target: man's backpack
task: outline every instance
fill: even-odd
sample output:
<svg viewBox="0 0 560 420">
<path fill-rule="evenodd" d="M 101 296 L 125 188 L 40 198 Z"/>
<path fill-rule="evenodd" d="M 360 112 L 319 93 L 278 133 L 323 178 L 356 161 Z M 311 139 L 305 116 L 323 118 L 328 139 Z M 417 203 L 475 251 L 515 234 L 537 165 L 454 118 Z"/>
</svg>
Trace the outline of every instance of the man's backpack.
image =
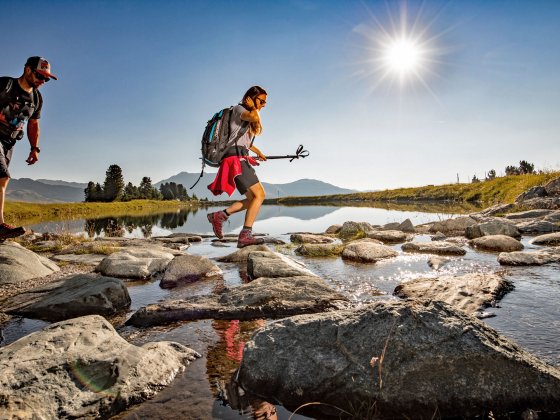
<svg viewBox="0 0 560 420">
<path fill-rule="evenodd" d="M 245 122 L 235 138 L 231 138 L 231 119 L 233 112 L 233 107 L 225 108 L 218 112 L 208 121 L 201 140 L 202 164 L 202 168 L 200 176 L 190 189 L 193 189 L 202 177 L 204 172 L 204 167 L 207 165 L 211 167 L 219 167 L 222 160 L 227 151 L 233 146 L 237 146 L 237 142 L 246 132 L 249 127 L 249 123 Z"/>
</svg>

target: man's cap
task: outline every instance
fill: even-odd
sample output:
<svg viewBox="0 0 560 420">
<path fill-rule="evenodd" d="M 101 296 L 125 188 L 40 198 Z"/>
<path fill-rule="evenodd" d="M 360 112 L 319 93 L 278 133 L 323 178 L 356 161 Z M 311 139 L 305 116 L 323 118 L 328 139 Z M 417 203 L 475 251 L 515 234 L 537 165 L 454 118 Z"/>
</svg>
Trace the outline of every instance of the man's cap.
<svg viewBox="0 0 560 420">
<path fill-rule="evenodd" d="M 50 64 L 45 58 L 37 56 L 32 56 L 34 57 L 29 57 L 25 65 L 30 67 L 31 69 L 36 71 L 42 75 L 53 79 L 58 80 L 57 77 L 52 74 Z"/>
</svg>

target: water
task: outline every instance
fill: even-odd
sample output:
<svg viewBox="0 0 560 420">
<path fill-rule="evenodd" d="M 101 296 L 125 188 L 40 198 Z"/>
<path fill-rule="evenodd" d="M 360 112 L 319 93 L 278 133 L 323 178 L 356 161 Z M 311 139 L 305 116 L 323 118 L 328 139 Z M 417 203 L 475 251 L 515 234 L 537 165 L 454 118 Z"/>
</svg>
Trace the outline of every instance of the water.
<svg viewBox="0 0 560 420">
<path fill-rule="evenodd" d="M 503 268 L 497 262 L 497 254 L 476 252 L 466 246 L 466 256 L 453 259 L 437 271 L 427 266 L 428 255 L 401 253 L 400 244 L 392 247 L 400 253 L 398 257 L 371 265 L 346 262 L 339 258 L 303 258 L 294 255 L 289 247 L 280 250 L 307 264 L 308 268 L 323 278 L 336 289 L 356 301 L 367 302 L 379 299 L 396 299 L 391 293 L 399 283 L 421 277 L 435 277 L 440 275 L 503 271 L 516 288 L 504 297 L 497 308 L 488 308 L 497 316 L 484 320 L 491 326 L 550 364 L 560 366 L 560 285 L 558 264 L 539 267 Z M 219 418 L 223 419 L 262 418 L 274 411 L 278 419 L 288 419 L 293 414 L 283 408 L 247 395 L 240 395 L 230 381 L 231 375 L 239 364 L 243 345 L 266 321 L 260 320 L 247 322 L 204 320 L 148 329 L 120 328 L 119 332 L 135 345 L 157 340 L 170 340 L 182 343 L 200 352 L 204 356 L 197 360 L 168 387 L 151 400 L 118 416 L 125 419 L 148 418 Z M 345 221 L 363 221 L 378 225 L 410 219 L 416 225 L 452 217 L 455 211 L 438 209 L 437 213 L 359 207 L 311 206 L 295 207 L 264 206 L 253 229 L 289 242 L 289 231 L 322 232 L 332 224 L 341 224 Z M 145 217 L 109 218 L 85 221 L 53 222 L 32 226 L 35 231 L 70 231 L 91 236 L 149 237 L 181 232 L 211 234 L 206 214 L 217 209 L 209 208 L 191 212 L 183 211 Z M 144 305 L 160 301 L 218 292 L 225 286 L 234 287 L 248 281 L 239 265 L 219 263 L 224 273 L 223 279 L 212 279 L 168 290 L 160 288 L 157 281 L 127 283 L 132 300 L 131 312 Z M 4 328 L 5 344 L 47 325 L 42 321 L 15 319 Z M 235 243 L 223 248 L 211 246 L 211 237 L 194 244 L 186 252 L 215 258 L 235 251 Z M 242 215 L 234 215 L 224 227 L 225 233 L 237 233 L 243 224 Z M 527 250 L 539 248 L 528 243 L 530 238 L 524 237 L 522 241 Z M 419 235 L 414 240 L 429 241 L 429 236 Z M 306 418 L 297 414 L 291 418 Z"/>
</svg>

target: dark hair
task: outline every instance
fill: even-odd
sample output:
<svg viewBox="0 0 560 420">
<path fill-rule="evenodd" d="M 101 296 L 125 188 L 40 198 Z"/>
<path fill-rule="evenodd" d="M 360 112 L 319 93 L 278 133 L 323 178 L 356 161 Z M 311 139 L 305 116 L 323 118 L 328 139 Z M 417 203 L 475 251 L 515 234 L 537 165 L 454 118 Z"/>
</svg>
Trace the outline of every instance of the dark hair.
<svg viewBox="0 0 560 420">
<path fill-rule="evenodd" d="M 25 64 L 25 66 L 28 66 L 32 68 L 33 69 L 37 68 L 39 62 L 41 58 L 42 57 L 37 56 L 33 56 L 28 58 Z"/>
<path fill-rule="evenodd" d="M 250 97 L 254 102 L 256 98 L 259 95 L 263 94 L 267 95 L 267 93 L 265 89 L 259 86 L 252 86 L 252 87 L 248 89 L 246 93 L 243 96 L 242 101 L 241 99 L 241 104 L 244 105 L 245 103 L 246 98 Z"/>
</svg>

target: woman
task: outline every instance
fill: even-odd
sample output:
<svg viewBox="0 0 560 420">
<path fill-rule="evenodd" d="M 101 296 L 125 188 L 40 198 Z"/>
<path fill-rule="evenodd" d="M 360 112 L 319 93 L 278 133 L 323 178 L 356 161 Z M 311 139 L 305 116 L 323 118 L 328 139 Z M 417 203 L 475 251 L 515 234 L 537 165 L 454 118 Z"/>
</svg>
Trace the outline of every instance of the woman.
<svg viewBox="0 0 560 420">
<path fill-rule="evenodd" d="M 208 187 L 216 196 L 225 191 L 231 195 L 234 186 L 227 184 L 233 181 L 238 192 L 247 197 L 243 200 L 235 203 L 224 210 L 208 214 L 208 219 L 212 226 L 215 234 L 219 239 L 223 238 L 222 225 L 232 214 L 246 210 L 244 225 L 239 235 L 237 246 L 241 248 L 246 246 L 265 243 L 263 239 L 253 237 L 252 228 L 265 197 L 265 191 L 252 166 L 258 164 L 254 158 L 248 156 L 249 150 L 257 154 L 257 160 L 266 161 L 267 159 L 253 143 L 254 137 L 261 134 L 262 128 L 259 111 L 266 106 L 267 93 L 262 87 L 253 86 L 245 94 L 240 103 L 233 108 L 231 119 L 231 138 L 238 138 L 236 143 L 226 154 L 220 165 L 216 179 Z"/>
</svg>

